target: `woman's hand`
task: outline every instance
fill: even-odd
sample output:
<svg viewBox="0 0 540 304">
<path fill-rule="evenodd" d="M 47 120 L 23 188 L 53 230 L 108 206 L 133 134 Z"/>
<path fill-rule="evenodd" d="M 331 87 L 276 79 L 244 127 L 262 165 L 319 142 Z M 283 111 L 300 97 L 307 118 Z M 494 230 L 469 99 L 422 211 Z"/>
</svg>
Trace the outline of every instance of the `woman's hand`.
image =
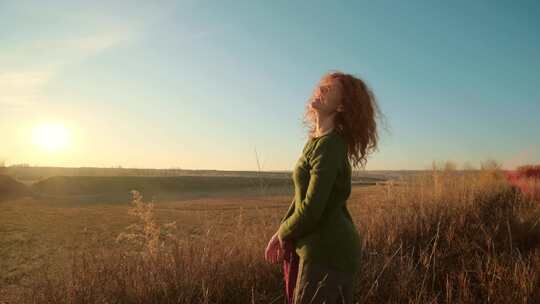
<svg viewBox="0 0 540 304">
<path fill-rule="evenodd" d="M 292 241 L 281 241 L 278 236 L 276 232 L 272 237 L 267 246 L 265 253 L 265 260 L 271 263 L 277 263 L 282 262 L 285 253 L 289 252 L 294 249 Z"/>
<path fill-rule="evenodd" d="M 270 263 L 272 263 L 272 264 L 281 262 L 283 258 L 283 250 L 281 247 L 280 241 L 276 232 L 272 237 L 269 242 L 266 248 L 265 253 L 265 260 Z"/>
</svg>

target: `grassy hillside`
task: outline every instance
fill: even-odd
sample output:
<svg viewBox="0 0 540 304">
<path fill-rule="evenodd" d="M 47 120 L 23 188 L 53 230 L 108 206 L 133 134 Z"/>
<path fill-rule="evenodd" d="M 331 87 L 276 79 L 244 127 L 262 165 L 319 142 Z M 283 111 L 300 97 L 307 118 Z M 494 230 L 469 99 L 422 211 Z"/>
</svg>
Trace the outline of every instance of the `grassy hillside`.
<svg viewBox="0 0 540 304">
<path fill-rule="evenodd" d="M 188 176 L 211 177 L 249 177 L 255 179 L 263 178 L 274 179 L 291 179 L 291 171 L 238 171 L 216 170 L 199 170 L 177 169 L 163 169 L 121 168 L 108 168 L 86 167 L 75 168 L 55 167 L 12 166 L 9 167 L 0 167 L 0 174 L 8 175 L 19 181 L 29 184 L 52 177 L 59 176 L 91 176 L 95 177 L 118 176 L 143 177 L 167 177 Z M 421 173 L 418 171 L 413 170 L 397 171 L 375 171 L 355 170 L 352 177 L 353 181 L 361 181 L 365 179 L 378 180 L 386 180 L 390 178 L 396 178 L 404 175 Z"/>
<path fill-rule="evenodd" d="M 160 201 L 167 201 L 200 197 L 224 197 L 241 193 L 249 195 L 293 195 L 292 179 L 290 173 L 278 172 L 266 172 L 258 174 L 254 172 L 235 172 L 236 176 L 232 174 L 215 174 L 205 175 L 201 172 L 192 175 L 172 176 L 157 176 L 113 175 L 120 172 L 127 173 L 131 171 L 124 169 L 106 169 L 112 175 L 96 176 L 84 176 L 78 175 L 54 176 L 32 181 L 28 179 L 29 174 L 61 172 L 82 173 L 72 168 L 43 168 L 24 167 L 20 168 L 8 168 L 9 173 L 24 179 L 19 182 L 9 177 L 9 180 L 24 189 L 24 193 L 45 200 L 55 200 L 85 202 L 127 203 L 131 199 L 130 191 L 136 189 L 148 198 L 154 198 Z M 379 172 L 359 174 L 353 177 L 352 184 L 357 185 L 372 185 L 397 177 L 403 173 L 383 174 Z M 91 170 L 87 173 L 97 172 Z M 165 174 L 163 170 L 158 172 Z"/>
<path fill-rule="evenodd" d="M 0 201 L 19 198 L 20 197 L 30 195 L 30 190 L 23 184 L 6 175 L 0 175 Z"/>
<path fill-rule="evenodd" d="M 113 176 L 98 177 L 94 176 L 59 176 L 49 178 L 31 185 L 31 189 L 43 197 L 60 196 L 60 197 L 73 196 L 102 199 L 109 198 L 128 202 L 130 198 L 130 191 L 136 189 L 149 198 L 156 195 L 158 199 L 168 199 L 182 197 L 195 197 L 207 195 L 221 195 L 238 193 L 244 191 L 252 193 L 260 192 L 264 194 L 271 190 L 289 193 L 292 186 L 290 179 L 278 179 L 274 178 L 256 179 L 248 177 L 191 176 L 163 177 Z"/>
</svg>

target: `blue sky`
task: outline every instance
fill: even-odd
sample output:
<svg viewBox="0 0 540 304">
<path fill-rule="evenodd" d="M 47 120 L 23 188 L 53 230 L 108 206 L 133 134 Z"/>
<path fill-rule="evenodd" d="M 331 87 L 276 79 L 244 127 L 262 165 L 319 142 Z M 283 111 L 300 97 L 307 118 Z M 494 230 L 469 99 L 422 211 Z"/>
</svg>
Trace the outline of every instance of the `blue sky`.
<svg viewBox="0 0 540 304">
<path fill-rule="evenodd" d="M 3 139 L 0 155 L 9 164 L 23 163 L 52 166 L 107 166 L 239 170 L 257 170 L 255 148 L 265 170 L 291 170 L 306 140 L 306 131 L 301 122 L 305 104 L 320 77 L 327 71 L 335 69 L 358 76 L 371 86 L 388 121 L 389 130 L 381 129 L 379 150 L 368 158 L 367 169 L 426 169 L 435 161 L 467 162 L 475 166 L 488 159 L 495 159 L 510 168 L 523 163 L 540 163 L 540 4 L 534 1 L 511 2 L 507 1 L 329 1 L 194 1 L 99 2 L 81 1 L 0 1 L 0 131 Z M 31 141 L 36 128 L 45 124 L 60 124 L 69 132 L 68 144 L 52 152 Z"/>
</svg>

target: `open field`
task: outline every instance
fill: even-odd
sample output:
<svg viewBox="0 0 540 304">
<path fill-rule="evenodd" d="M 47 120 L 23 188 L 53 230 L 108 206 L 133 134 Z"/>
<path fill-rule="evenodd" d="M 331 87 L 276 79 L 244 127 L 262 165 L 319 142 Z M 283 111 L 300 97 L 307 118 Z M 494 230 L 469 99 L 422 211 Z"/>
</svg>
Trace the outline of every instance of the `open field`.
<svg viewBox="0 0 540 304">
<path fill-rule="evenodd" d="M 68 262 L 73 252 L 91 250 L 98 248 L 117 248 L 121 246 L 114 239 L 130 225 L 136 223 L 136 218 L 128 214 L 129 204 L 110 203 L 106 202 L 89 204 L 64 200 L 50 200 L 27 197 L 0 203 L 0 232 L 3 236 L 0 240 L 0 270 L 0 282 L 4 292 L 12 294 L 20 291 L 29 285 L 33 277 L 48 265 L 52 271 L 68 271 L 63 267 L 70 267 Z M 267 196 L 238 194 L 227 197 L 215 197 L 193 198 L 177 201 L 162 203 L 157 202 L 155 209 L 156 220 L 160 223 L 176 221 L 179 238 L 197 237 L 207 232 L 210 226 L 217 233 L 225 235 L 234 231 L 234 226 L 247 222 L 265 221 L 260 226 L 277 229 L 277 224 L 291 202 L 291 195 L 279 195 Z M 363 193 L 362 197 L 376 191 L 370 187 L 354 186 L 352 196 L 358 198 L 358 194 Z M 358 203 L 353 198 L 350 203 L 353 210 Z M 260 257 L 263 257 L 264 247 L 261 242 Z"/>
<path fill-rule="evenodd" d="M 290 193 L 265 195 L 255 192 L 242 192 L 220 197 L 188 197 L 178 200 L 157 201 L 152 209 L 139 205 L 139 216 L 132 212 L 137 208 L 127 202 L 86 202 L 28 197 L 0 202 L 0 303 L 283 303 L 283 291 L 280 266 L 266 263 L 263 258 L 265 246 L 291 201 Z M 362 270 L 355 300 L 361 303 L 533 303 L 540 298 L 540 233 L 538 201 L 528 199 L 509 186 L 501 172 L 490 170 L 467 173 L 455 171 L 434 170 L 421 175 L 404 178 L 398 183 L 369 186 L 355 186 L 347 205 L 363 238 Z M 124 232 L 128 232 L 120 242 L 115 241 Z"/>
</svg>

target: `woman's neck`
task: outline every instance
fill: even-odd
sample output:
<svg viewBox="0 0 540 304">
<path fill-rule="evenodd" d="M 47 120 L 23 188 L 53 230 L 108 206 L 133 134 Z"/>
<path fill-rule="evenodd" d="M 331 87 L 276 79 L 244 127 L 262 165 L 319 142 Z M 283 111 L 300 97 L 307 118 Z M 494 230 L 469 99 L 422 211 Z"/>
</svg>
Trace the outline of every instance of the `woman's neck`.
<svg viewBox="0 0 540 304">
<path fill-rule="evenodd" d="M 314 133 L 314 137 L 319 137 L 324 135 L 327 134 L 333 130 L 334 126 L 334 124 L 333 119 L 334 119 L 333 115 L 328 117 L 322 118 L 317 118 Z"/>
<path fill-rule="evenodd" d="M 333 128 L 329 128 L 331 129 L 327 129 L 323 131 L 319 131 L 315 133 L 314 137 L 318 137 L 317 138 L 325 135 L 331 132 L 332 132 Z"/>
</svg>

